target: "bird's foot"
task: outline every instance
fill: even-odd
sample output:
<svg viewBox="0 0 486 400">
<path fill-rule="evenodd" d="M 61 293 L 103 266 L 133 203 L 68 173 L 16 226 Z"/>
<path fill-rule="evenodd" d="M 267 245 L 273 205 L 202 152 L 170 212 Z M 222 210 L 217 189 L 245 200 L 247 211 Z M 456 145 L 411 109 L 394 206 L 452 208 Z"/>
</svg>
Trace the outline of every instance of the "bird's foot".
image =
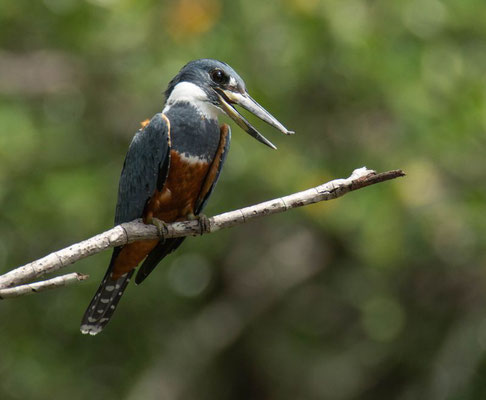
<svg viewBox="0 0 486 400">
<path fill-rule="evenodd" d="M 210 231 L 210 221 L 208 217 L 204 214 L 193 215 L 192 213 L 187 216 L 189 220 L 196 220 L 199 222 L 200 228 L 200 234 L 209 233 Z"/>
<path fill-rule="evenodd" d="M 157 218 L 151 218 L 153 219 L 149 222 L 157 228 L 158 235 L 161 241 L 165 241 L 165 237 L 168 232 L 168 227 L 167 223 Z"/>
</svg>

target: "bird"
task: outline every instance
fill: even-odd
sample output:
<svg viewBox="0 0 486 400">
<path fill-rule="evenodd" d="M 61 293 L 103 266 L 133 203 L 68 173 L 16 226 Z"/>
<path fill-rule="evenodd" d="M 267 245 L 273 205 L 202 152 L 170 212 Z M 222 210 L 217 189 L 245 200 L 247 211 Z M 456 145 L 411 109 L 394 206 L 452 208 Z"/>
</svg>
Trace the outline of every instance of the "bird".
<svg viewBox="0 0 486 400">
<path fill-rule="evenodd" d="M 169 83 L 165 95 L 165 103 L 161 112 L 154 115 L 150 121 L 145 121 L 134 136 L 127 152 L 120 177 L 115 215 L 115 225 L 141 218 L 144 223 L 157 225 L 162 235 L 164 224 L 178 221 L 199 219 L 203 224 L 205 218 L 202 212 L 217 182 L 230 146 L 231 132 L 229 125 L 219 123 L 218 117 L 223 114 L 229 116 L 237 125 L 254 138 L 272 149 L 276 149 L 275 145 L 268 140 L 241 115 L 233 105 L 240 106 L 283 133 L 293 134 L 249 95 L 243 80 L 227 63 L 213 59 L 199 59 L 187 63 Z M 142 263 L 134 281 L 140 285 L 161 261 L 180 246 L 184 237 L 138 241 L 114 248 L 108 268 L 82 319 L 80 331 L 84 334 L 95 335 L 102 331 L 113 315 L 121 297 L 139 264 Z"/>
</svg>

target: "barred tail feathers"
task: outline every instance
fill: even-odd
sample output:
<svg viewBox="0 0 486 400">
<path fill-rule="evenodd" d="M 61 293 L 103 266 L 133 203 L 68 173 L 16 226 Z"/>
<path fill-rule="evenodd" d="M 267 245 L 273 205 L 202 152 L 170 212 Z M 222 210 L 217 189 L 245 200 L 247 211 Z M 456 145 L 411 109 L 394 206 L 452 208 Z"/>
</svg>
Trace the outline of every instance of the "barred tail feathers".
<svg viewBox="0 0 486 400">
<path fill-rule="evenodd" d="M 105 327 L 114 313 L 120 299 L 134 272 L 134 270 L 130 271 L 115 279 L 112 278 L 111 265 L 107 272 L 97 291 L 89 305 L 83 317 L 80 330 L 84 334 L 96 335 Z"/>
</svg>

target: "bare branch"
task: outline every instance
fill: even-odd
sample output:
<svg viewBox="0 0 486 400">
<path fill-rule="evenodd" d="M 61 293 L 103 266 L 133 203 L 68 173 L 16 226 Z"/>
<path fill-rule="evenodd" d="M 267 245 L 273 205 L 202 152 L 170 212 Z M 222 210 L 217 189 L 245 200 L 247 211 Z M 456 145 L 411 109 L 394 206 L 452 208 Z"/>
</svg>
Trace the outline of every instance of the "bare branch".
<svg viewBox="0 0 486 400">
<path fill-rule="evenodd" d="M 90 276 L 88 275 L 80 274 L 75 272 L 50 279 L 43 281 L 12 287 L 13 288 L 0 289 L 0 300 L 15 297 L 36 293 L 43 291 L 57 288 L 65 286 L 85 280 Z"/>
<path fill-rule="evenodd" d="M 364 167 L 355 170 L 348 179 L 337 179 L 313 188 L 276 199 L 222 214 L 209 218 L 209 223 L 204 232 L 199 221 L 185 221 L 168 224 L 164 237 L 171 238 L 210 233 L 247 222 L 252 219 L 286 211 L 290 209 L 340 197 L 349 192 L 378 183 L 404 176 L 404 172 L 400 170 L 395 170 L 377 174 L 377 173 Z M 72 245 L 66 248 L 50 254 L 40 259 L 15 269 L 0 276 L 0 289 L 12 287 L 60 269 L 79 260 L 90 256 L 112 247 L 121 246 L 135 241 L 155 239 L 160 237 L 156 226 L 143 224 L 140 219 L 132 222 L 122 224 L 86 240 Z"/>
</svg>

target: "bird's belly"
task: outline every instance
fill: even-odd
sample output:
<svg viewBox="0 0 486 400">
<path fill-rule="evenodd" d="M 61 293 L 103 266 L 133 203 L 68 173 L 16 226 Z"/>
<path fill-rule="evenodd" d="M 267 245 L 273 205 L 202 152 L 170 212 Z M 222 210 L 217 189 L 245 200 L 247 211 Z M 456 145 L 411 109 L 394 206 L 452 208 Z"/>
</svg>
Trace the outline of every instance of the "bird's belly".
<svg viewBox="0 0 486 400">
<path fill-rule="evenodd" d="M 146 208 L 144 218 L 144 222 L 149 222 L 154 217 L 166 222 L 173 222 L 179 220 L 185 220 L 188 215 L 194 213 L 194 208 L 199 196 L 209 168 L 209 163 L 196 157 L 188 157 L 179 153 L 175 150 L 171 150 L 171 158 L 169 172 L 166 183 L 161 191 L 156 191 Z"/>
</svg>

